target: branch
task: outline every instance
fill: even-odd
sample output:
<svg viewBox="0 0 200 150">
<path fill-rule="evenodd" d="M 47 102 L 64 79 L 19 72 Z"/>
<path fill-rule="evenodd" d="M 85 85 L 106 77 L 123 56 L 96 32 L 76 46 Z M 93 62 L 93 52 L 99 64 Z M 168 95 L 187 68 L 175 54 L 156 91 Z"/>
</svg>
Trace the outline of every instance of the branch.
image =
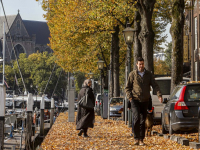
<svg viewBox="0 0 200 150">
<path fill-rule="evenodd" d="M 112 11 L 111 14 L 124 28 L 127 26 L 125 25 L 117 18 L 116 17 L 113 13 Z"/>
<path fill-rule="evenodd" d="M 99 46 L 101 50 L 101 54 L 103 59 L 105 63 L 107 68 L 108 68 L 108 65 L 105 59 L 101 45 L 99 43 Z"/>
</svg>

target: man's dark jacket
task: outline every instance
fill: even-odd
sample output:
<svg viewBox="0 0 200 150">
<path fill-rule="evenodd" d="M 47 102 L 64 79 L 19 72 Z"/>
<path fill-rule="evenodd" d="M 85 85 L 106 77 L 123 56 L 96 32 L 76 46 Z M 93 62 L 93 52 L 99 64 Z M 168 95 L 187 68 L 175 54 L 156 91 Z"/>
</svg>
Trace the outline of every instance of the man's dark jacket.
<svg viewBox="0 0 200 150">
<path fill-rule="evenodd" d="M 162 96 L 161 92 L 160 91 L 159 87 L 155 81 L 155 80 L 151 72 L 145 69 L 143 77 L 142 77 L 138 74 L 138 70 L 133 70 L 135 71 L 130 72 L 126 86 L 125 90 L 128 99 L 132 98 L 134 100 L 139 100 L 140 102 L 144 102 L 149 101 L 150 95 L 150 87 L 151 85 L 156 92 L 157 92 L 157 96 Z"/>
</svg>

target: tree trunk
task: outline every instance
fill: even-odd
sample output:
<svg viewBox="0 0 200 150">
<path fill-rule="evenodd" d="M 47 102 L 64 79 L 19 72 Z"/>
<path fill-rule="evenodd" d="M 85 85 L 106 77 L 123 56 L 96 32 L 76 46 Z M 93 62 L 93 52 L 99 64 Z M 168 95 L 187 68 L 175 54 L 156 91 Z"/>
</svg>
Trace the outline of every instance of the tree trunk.
<svg viewBox="0 0 200 150">
<path fill-rule="evenodd" d="M 113 47 L 114 43 L 113 45 L 114 38 L 113 40 L 113 33 L 112 36 L 111 43 L 110 58 L 110 73 L 111 71 L 110 76 L 109 91 L 110 98 L 113 97 L 114 86 L 113 82 L 114 84 L 113 77 L 113 52 L 114 50 L 113 49 L 114 45 Z"/>
<path fill-rule="evenodd" d="M 137 59 L 138 57 L 142 57 L 142 53 L 141 49 L 142 51 L 142 46 L 138 37 L 139 34 L 141 29 L 140 25 L 141 19 L 141 17 L 138 11 L 135 12 L 134 23 L 134 29 L 136 29 L 136 31 L 134 33 L 134 41 L 133 45 L 134 45 L 133 61 L 134 61 L 133 67 L 134 71 L 137 67 L 136 65 L 137 63 Z"/>
<path fill-rule="evenodd" d="M 112 35 L 112 39 L 113 55 L 113 75 L 114 87 L 113 96 L 115 97 L 120 96 L 120 92 L 119 79 L 119 25 L 118 25 L 114 27 L 115 32 Z"/>
<path fill-rule="evenodd" d="M 155 35 L 152 28 L 152 16 L 155 2 L 157 1 L 155 0 L 139 0 L 139 1 L 136 6 L 137 7 L 139 12 L 141 16 L 141 21 L 140 26 L 141 24 L 141 30 L 139 34 L 139 39 L 142 45 L 142 55 L 144 59 L 145 68 L 153 73 L 154 72 L 153 65 L 153 49 L 154 39 Z"/>
<path fill-rule="evenodd" d="M 185 5 L 184 0 L 174 0 L 173 4 L 172 5 L 172 22 L 171 26 L 170 31 L 172 38 L 172 67 L 171 78 L 172 76 L 171 83 L 171 92 L 173 91 L 174 87 L 182 81 L 183 69 L 183 36 L 184 18 L 184 11 Z"/>
</svg>

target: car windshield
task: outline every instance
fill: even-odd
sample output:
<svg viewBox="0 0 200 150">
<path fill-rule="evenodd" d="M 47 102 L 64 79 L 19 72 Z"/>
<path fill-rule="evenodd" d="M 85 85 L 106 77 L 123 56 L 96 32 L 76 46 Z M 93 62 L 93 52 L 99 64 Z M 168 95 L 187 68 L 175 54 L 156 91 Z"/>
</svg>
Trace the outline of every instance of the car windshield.
<svg viewBox="0 0 200 150">
<path fill-rule="evenodd" d="M 185 92 L 184 101 L 200 101 L 200 85 L 188 85 Z"/>
<path fill-rule="evenodd" d="M 179 97 L 183 87 L 181 86 L 177 86 L 172 93 L 169 98 L 171 100 L 180 98 Z"/>
<path fill-rule="evenodd" d="M 111 107 L 113 105 L 123 105 L 123 98 L 112 98 L 110 102 Z"/>
<path fill-rule="evenodd" d="M 158 85 L 161 91 L 162 95 L 170 95 L 171 81 L 172 80 L 156 80 L 156 82 Z M 157 95 L 156 91 L 154 89 L 153 91 L 153 95 Z"/>
<path fill-rule="evenodd" d="M 170 95 L 171 84 L 171 80 L 156 80 L 156 82 L 158 85 L 161 91 L 162 95 Z M 157 95 L 156 91 L 154 89 L 153 91 L 153 95 Z M 184 81 L 188 81 L 190 80 L 184 79 L 182 80 Z"/>
<path fill-rule="evenodd" d="M 97 99 L 100 100 L 101 99 L 101 95 L 98 95 Z"/>
</svg>

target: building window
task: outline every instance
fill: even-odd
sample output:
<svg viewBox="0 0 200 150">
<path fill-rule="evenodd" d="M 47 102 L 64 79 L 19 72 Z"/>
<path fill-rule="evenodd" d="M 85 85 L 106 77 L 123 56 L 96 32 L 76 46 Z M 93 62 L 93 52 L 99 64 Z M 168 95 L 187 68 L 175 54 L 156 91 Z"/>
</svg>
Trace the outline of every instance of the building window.
<svg viewBox="0 0 200 150">
<path fill-rule="evenodd" d="M 16 55 L 19 59 L 19 55 L 22 53 L 25 53 L 25 51 L 23 47 L 19 44 L 17 44 L 14 48 L 14 50 L 12 50 L 11 57 L 12 61 L 13 60 L 16 58 L 15 55 L 16 53 Z M 14 52 L 15 49 L 15 54 Z"/>
<path fill-rule="evenodd" d="M 198 26 L 197 21 L 197 17 L 194 18 L 195 24 L 195 51 L 197 48 L 198 41 L 197 32 L 197 24 Z"/>
</svg>

